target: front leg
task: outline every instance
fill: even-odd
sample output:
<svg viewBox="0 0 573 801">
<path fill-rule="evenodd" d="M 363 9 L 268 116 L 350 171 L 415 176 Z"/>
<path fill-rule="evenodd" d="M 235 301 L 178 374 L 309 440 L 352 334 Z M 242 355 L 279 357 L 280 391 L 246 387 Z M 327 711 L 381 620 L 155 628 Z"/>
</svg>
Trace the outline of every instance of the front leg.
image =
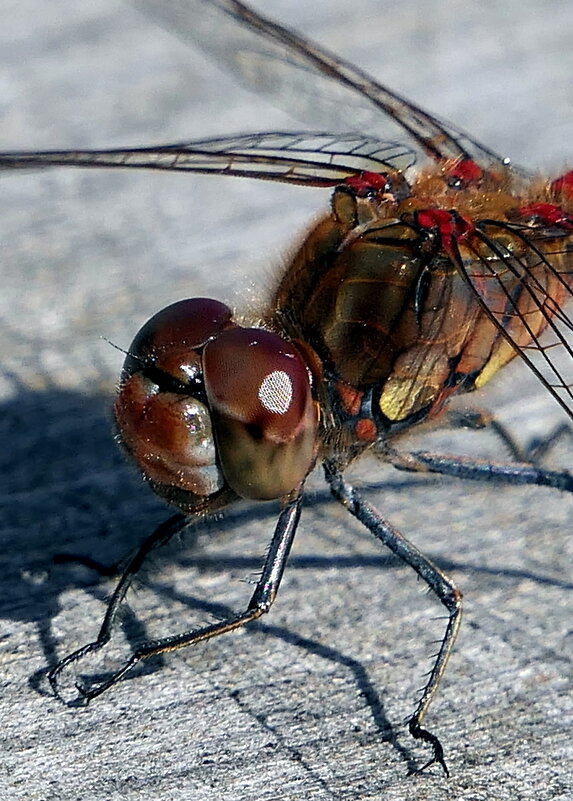
<svg viewBox="0 0 573 801">
<path fill-rule="evenodd" d="M 239 614 L 213 624 L 143 643 L 135 650 L 129 659 L 105 681 L 94 687 L 76 686 L 83 701 L 87 703 L 113 686 L 141 661 L 156 655 L 186 647 L 236 629 L 266 613 L 270 608 L 276 596 L 300 517 L 302 495 L 300 491 L 284 501 L 264 562 L 262 572 L 247 608 Z M 87 655 L 102 648 L 108 643 L 119 608 L 133 579 L 149 552 L 162 544 L 174 534 L 191 523 L 184 515 L 175 515 L 149 536 L 127 567 L 112 596 L 97 639 L 72 653 L 59 662 L 48 674 L 50 683 L 56 696 L 62 700 L 58 685 L 59 676 L 62 670 Z"/>
<path fill-rule="evenodd" d="M 190 525 L 192 521 L 183 514 L 178 513 L 157 527 L 144 541 L 128 563 L 110 599 L 97 639 L 69 654 L 57 663 L 48 673 L 48 679 L 55 696 L 64 703 L 67 703 L 62 696 L 59 686 L 59 677 L 63 670 L 81 659 L 88 654 L 101 649 L 109 642 L 121 605 L 133 581 L 149 554 L 169 541 L 174 536 Z M 75 561 L 80 561 L 89 567 L 98 569 L 99 565 L 93 560 L 83 558 Z M 83 700 L 88 694 L 81 687 L 77 686 Z"/>
</svg>

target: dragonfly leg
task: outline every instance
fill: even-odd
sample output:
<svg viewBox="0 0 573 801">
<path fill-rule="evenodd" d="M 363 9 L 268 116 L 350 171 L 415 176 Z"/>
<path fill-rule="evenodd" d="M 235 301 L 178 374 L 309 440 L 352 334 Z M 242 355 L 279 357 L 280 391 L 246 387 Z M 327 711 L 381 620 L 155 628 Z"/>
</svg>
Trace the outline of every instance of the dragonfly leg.
<svg viewBox="0 0 573 801">
<path fill-rule="evenodd" d="M 448 622 L 431 670 L 413 715 L 409 721 L 409 730 L 412 736 L 429 744 L 433 750 L 432 758 L 419 770 L 424 770 L 434 763 L 439 763 L 447 776 L 449 774 L 444 757 L 443 747 L 437 736 L 421 726 L 423 720 L 437 690 L 453 647 L 460 624 L 462 611 L 462 594 L 451 579 L 427 558 L 398 531 L 386 521 L 372 505 L 361 496 L 359 492 L 344 479 L 341 472 L 333 462 L 325 462 L 324 466 L 326 479 L 335 498 L 378 539 L 403 561 L 411 567 L 428 585 L 448 611 Z"/>
<path fill-rule="evenodd" d="M 527 460 L 537 465 L 555 445 L 567 436 L 573 436 L 573 430 L 568 423 L 561 423 L 555 427 L 553 431 L 542 437 L 538 437 L 532 438 L 526 446 L 525 451 Z"/>
<path fill-rule="evenodd" d="M 485 410 L 480 409 L 476 410 L 448 410 L 443 414 L 444 425 L 453 428 L 464 428 L 472 430 L 481 430 L 487 428 L 493 431 L 506 447 L 511 457 L 516 461 L 537 464 L 544 458 L 551 448 L 566 436 L 573 436 L 573 430 L 569 424 L 565 423 L 558 424 L 548 435 L 530 440 L 524 447 L 519 444 L 510 430 L 496 419 L 491 413 Z"/>
<path fill-rule="evenodd" d="M 104 682 L 89 689 L 76 685 L 83 701 L 88 702 L 114 685 L 140 661 L 153 656 L 185 647 L 235 629 L 267 612 L 275 599 L 300 517 L 301 495 L 299 494 L 287 502 L 281 511 L 269 549 L 266 556 L 262 572 L 246 610 L 234 617 L 204 627 L 141 644 L 126 662 Z M 87 654 L 100 649 L 109 641 L 112 627 L 120 605 L 134 576 L 148 553 L 175 533 L 189 524 L 190 520 L 182 515 L 177 515 L 156 530 L 144 543 L 125 571 L 112 597 L 97 639 L 74 652 L 61 661 L 49 672 L 49 680 L 56 695 L 61 698 L 57 685 L 58 675 L 68 665 L 77 661 Z M 170 523 L 173 530 L 169 533 L 168 528 Z"/>
<path fill-rule="evenodd" d="M 397 469 L 412 472 L 430 472 L 465 479 L 514 485 L 530 485 L 545 486 L 573 493 L 573 475 L 568 471 L 555 471 L 546 469 L 529 462 L 519 462 L 501 463 L 456 456 L 436 454 L 422 451 L 403 453 L 386 449 L 381 455 Z"/>
<path fill-rule="evenodd" d="M 100 649 L 109 642 L 119 610 L 129 588 L 150 552 L 163 545 L 192 522 L 190 518 L 182 514 L 176 514 L 160 525 L 147 537 L 127 564 L 108 604 L 106 613 L 96 640 L 71 653 L 55 665 L 48 673 L 48 679 L 56 697 L 65 702 L 60 693 L 58 683 L 61 672 L 69 665 L 74 663 L 89 653 Z M 93 560 L 81 558 L 80 562 L 99 571 L 99 563 Z M 75 557 L 70 556 L 66 561 L 75 561 Z"/>
<path fill-rule="evenodd" d="M 510 457 L 516 461 L 527 461 L 524 450 L 519 444 L 509 429 L 498 421 L 489 411 L 481 409 L 474 409 L 470 410 L 447 410 L 443 416 L 445 426 L 452 428 L 462 428 L 474 431 L 489 429 L 498 437 L 508 450 Z"/>
</svg>

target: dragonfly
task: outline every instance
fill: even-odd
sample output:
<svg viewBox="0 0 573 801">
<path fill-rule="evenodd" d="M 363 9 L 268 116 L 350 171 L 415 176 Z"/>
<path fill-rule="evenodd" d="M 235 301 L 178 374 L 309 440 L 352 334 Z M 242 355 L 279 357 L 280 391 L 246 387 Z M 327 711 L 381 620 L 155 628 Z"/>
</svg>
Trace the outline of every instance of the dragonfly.
<svg viewBox="0 0 573 801">
<path fill-rule="evenodd" d="M 205 47 L 239 79 L 256 91 L 277 96 L 289 86 L 311 117 L 334 109 L 355 119 L 386 117 L 407 134 L 409 145 L 360 133 L 281 131 L 205 139 L 150 147 L 0 153 L 0 170 L 75 168 L 147 169 L 243 177 L 331 189 L 330 209 L 312 228 L 280 277 L 265 313 L 250 326 L 222 301 L 187 297 L 159 311 L 142 327 L 127 350 L 114 409 L 119 440 L 156 493 L 180 510 L 151 533 L 124 568 L 96 639 L 63 658 L 48 674 L 53 691 L 61 700 L 61 672 L 108 643 L 130 585 L 150 553 L 195 522 L 239 500 L 280 500 L 280 511 L 259 578 L 246 609 L 223 621 L 142 644 L 107 680 L 77 687 L 85 703 L 112 687 L 143 659 L 200 642 L 240 627 L 267 612 L 275 599 L 299 522 L 307 477 L 320 463 L 334 499 L 424 580 L 448 612 L 438 651 L 408 724 L 410 734 L 428 746 L 431 755 L 420 770 L 437 763 L 449 775 L 441 739 L 424 724 L 461 626 L 462 596 L 454 581 L 401 534 L 345 477 L 345 470 L 364 453 L 372 453 L 401 470 L 573 490 L 570 473 L 547 470 L 521 452 L 501 426 L 494 427 L 519 459 L 511 464 L 485 463 L 421 452 L 405 454 L 394 446 L 402 433 L 432 419 L 476 428 L 496 424 L 480 413 L 459 416 L 448 412 L 448 399 L 482 387 L 518 355 L 573 420 L 573 354 L 569 341 L 573 324 L 565 308 L 573 290 L 573 170 L 549 182 L 516 167 L 451 124 L 442 122 L 341 58 L 235 0 L 139 0 L 135 3 L 179 36 Z M 421 156 L 426 160 L 415 173 L 412 169 Z"/>
</svg>

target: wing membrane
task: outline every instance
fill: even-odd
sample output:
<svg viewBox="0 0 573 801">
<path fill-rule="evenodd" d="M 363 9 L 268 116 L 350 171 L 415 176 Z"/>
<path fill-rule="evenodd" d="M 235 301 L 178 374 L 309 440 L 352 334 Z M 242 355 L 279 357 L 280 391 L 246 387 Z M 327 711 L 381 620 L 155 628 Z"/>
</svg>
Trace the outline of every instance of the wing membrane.
<svg viewBox="0 0 573 801">
<path fill-rule="evenodd" d="M 304 120 L 315 124 L 318 116 L 320 124 L 340 130 L 341 119 L 348 130 L 356 130 L 357 126 L 373 131 L 376 118 L 369 110 L 382 111 L 413 138 L 424 152 L 439 161 L 471 158 L 487 170 L 505 170 L 508 164 L 493 152 L 453 126 L 442 122 L 374 80 L 363 71 L 305 38 L 260 15 L 237 0 L 131 0 L 133 4 L 183 40 L 187 40 L 212 56 L 249 89 L 272 100 L 279 100 L 282 108 L 292 109 Z"/>
<path fill-rule="evenodd" d="M 543 231 L 492 220 L 483 220 L 476 227 L 476 235 L 480 244 L 472 249 L 475 261 L 466 266 L 458 252 L 458 267 L 470 284 L 483 309 L 499 331 L 505 341 L 497 345 L 491 360 L 491 374 L 496 371 L 517 352 L 566 412 L 573 420 L 573 349 L 571 345 L 573 330 L 573 320 L 564 307 L 573 297 L 573 246 L 565 241 L 565 235 L 543 242 Z M 513 246 L 507 249 L 499 235 L 507 234 L 514 243 L 522 244 L 518 254 Z"/>
<path fill-rule="evenodd" d="M 321 133 L 279 133 L 272 133 L 218 138 L 146 148 L 111 149 L 107 150 L 18 152 L 0 153 L 0 170 L 37 169 L 62 166 L 109 168 L 142 168 L 248 177 L 314 186 L 333 186 L 351 175 L 367 170 L 378 172 L 391 169 L 404 171 L 415 162 L 415 153 L 405 146 L 358 135 L 350 135 L 339 137 Z"/>
</svg>

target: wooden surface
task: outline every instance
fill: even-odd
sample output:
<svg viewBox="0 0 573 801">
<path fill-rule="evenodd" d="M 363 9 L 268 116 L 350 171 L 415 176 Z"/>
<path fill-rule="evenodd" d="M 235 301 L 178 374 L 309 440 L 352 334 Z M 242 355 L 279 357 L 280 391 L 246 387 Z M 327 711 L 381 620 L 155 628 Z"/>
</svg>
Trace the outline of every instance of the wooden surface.
<svg viewBox="0 0 573 801">
<path fill-rule="evenodd" d="M 564 801 L 573 797 L 571 670 L 571 499 L 548 490 L 503 488 L 452 481 L 417 481 L 368 461 L 352 472 L 387 517 L 457 580 L 466 597 L 466 614 L 456 651 L 427 723 L 443 740 L 453 778 L 446 780 L 438 770 L 408 779 L 405 774 L 428 756 L 403 728 L 442 625 L 441 611 L 407 569 L 394 562 L 329 500 L 317 472 L 279 598 L 270 615 L 247 630 L 154 662 L 84 709 L 65 708 L 48 694 L 43 674 L 49 664 L 95 636 L 111 584 L 76 566 L 51 564 L 56 552 L 81 552 L 110 563 L 136 546 L 167 512 L 120 455 L 110 430 L 110 401 L 123 356 L 101 337 L 125 348 L 142 322 L 162 305 L 184 296 L 203 295 L 245 303 L 262 296 L 308 219 L 328 205 L 328 193 L 210 177 L 62 172 L 2 177 L 0 200 L 1 459 L 2 465 L 1 793 L 9 801 L 152 799 L 239 801 L 243 799 L 435 799 Z M 211 64 L 120 2 L 4 0 L 0 3 L 0 149 L 146 144 L 230 132 L 301 127 L 224 78 Z M 521 163 L 558 173 L 567 163 L 573 126 L 573 5 L 555 0 L 483 4 L 480 0 L 268 2 L 265 8 L 363 66 L 402 93 Z M 223 616 L 244 604 L 273 526 L 274 506 L 243 506 L 167 551 L 131 594 L 124 629 L 106 658 L 82 666 L 86 674 L 108 671 L 135 641 Z M 494 408 L 522 439 L 550 430 L 562 417 L 522 366 L 514 366 L 474 403 Z M 442 434 L 412 439 L 412 445 L 505 458 L 499 443 L 485 436 Z M 572 449 L 566 442 L 551 455 L 551 465 L 569 467 Z"/>
</svg>

